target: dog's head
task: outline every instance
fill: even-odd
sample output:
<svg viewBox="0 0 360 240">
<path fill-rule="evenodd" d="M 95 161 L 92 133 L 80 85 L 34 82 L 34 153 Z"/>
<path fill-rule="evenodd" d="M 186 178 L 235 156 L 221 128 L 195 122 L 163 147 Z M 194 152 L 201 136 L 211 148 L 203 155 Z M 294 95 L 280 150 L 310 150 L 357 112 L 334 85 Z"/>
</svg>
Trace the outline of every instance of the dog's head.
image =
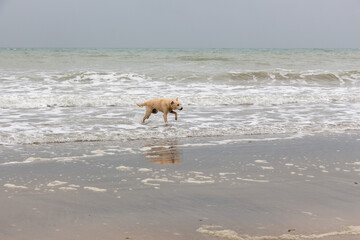
<svg viewBox="0 0 360 240">
<path fill-rule="evenodd" d="M 175 101 L 174 99 L 171 103 L 171 106 L 173 110 L 183 110 L 183 108 L 181 104 L 178 100 L 178 99 L 177 97 Z"/>
</svg>

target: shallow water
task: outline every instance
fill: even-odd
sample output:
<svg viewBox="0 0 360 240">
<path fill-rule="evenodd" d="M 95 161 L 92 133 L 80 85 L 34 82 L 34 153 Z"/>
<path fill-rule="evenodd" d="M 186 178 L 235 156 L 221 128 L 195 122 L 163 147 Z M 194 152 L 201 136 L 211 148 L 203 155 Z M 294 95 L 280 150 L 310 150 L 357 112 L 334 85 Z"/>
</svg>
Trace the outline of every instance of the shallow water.
<svg viewBox="0 0 360 240">
<path fill-rule="evenodd" d="M 0 164 L 0 203 L 1 208 L 0 227 L 0 239 L 74 239 L 127 239 L 215 239 L 275 239 L 357 239 L 360 235 L 358 202 L 360 198 L 359 187 L 360 166 L 359 151 L 359 134 L 344 134 L 307 137 L 295 139 L 264 141 L 246 141 L 242 139 L 214 138 L 170 139 L 154 141 L 108 142 L 86 142 L 53 144 L 21 145 L 14 151 L 13 146 L 1 146 L 1 155 L 6 157 Z"/>
<path fill-rule="evenodd" d="M 0 49 L 0 144 L 11 145 L 15 144 L 90 141 L 128 140 L 156 138 L 212 136 L 243 136 L 280 134 L 298 136 L 328 132 L 343 132 L 360 129 L 360 51 L 355 49 L 333 50 L 309 49 L 282 50 L 278 49 L 203 49 L 184 50 L 178 49 Z M 146 124 L 141 123 L 145 110 L 135 105 L 150 99 L 163 97 L 168 98 L 178 98 L 185 108 L 179 114 L 178 121 L 169 115 L 169 125 L 164 124 L 161 114 L 152 115 Z"/>
</svg>

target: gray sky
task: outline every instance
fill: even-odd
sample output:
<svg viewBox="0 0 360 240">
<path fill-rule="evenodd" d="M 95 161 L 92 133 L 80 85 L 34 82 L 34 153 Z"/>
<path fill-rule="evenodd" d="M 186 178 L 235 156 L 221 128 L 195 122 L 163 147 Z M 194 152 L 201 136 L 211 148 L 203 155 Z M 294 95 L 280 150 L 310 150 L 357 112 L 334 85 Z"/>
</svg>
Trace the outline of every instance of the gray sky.
<svg viewBox="0 0 360 240">
<path fill-rule="evenodd" d="M 120 48 L 144 47 L 165 48 L 258 48 L 360 48 L 360 0 L 0 0 L 0 47 L 87 47 Z"/>
</svg>

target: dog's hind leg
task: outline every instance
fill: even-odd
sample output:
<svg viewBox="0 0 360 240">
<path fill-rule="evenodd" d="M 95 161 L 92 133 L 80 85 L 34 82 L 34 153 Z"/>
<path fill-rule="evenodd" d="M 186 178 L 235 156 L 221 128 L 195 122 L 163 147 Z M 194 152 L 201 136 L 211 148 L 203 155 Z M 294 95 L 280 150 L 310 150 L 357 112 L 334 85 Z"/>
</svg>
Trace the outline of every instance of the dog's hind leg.
<svg viewBox="0 0 360 240">
<path fill-rule="evenodd" d="M 166 123 L 168 123 L 167 118 L 167 113 L 164 113 L 163 116 L 165 124 Z"/>
<path fill-rule="evenodd" d="M 148 120 L 152 112 L 152 109 L 147 107 L 146 110 L 146 111 L 145 115 L 143 119 L 143 124 L 147 118 Z"/>
</svg>

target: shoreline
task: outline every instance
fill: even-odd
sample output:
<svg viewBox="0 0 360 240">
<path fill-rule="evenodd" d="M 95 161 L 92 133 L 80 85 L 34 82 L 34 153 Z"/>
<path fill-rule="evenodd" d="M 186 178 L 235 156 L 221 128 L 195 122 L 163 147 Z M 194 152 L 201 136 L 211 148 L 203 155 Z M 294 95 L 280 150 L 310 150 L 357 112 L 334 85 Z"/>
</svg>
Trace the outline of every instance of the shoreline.
<svg viewBox="0 0 360 240">
<path fill-rule="evenodd" d="M 6 240 L 34 238 L 39 239 L 240 239 L 253 239 L 257 236 L 272 236 L 276 239 L 285 234 L 302 239 L 313 235 L 314 239 L 356 239 L 360 234 L 357 205 L 360 199 L 360 133 L 306 136 L 301 138 L 262 140 L 238 139 L 231 137 L 180 139 L 163 139 L 154 141 L 114 142 L 90 142 L 11 146 L 0 146 L 3 157 L 0 163 L 0 204 L 2 214 L 0 218 L 0 238 Z"/>
</svg>

